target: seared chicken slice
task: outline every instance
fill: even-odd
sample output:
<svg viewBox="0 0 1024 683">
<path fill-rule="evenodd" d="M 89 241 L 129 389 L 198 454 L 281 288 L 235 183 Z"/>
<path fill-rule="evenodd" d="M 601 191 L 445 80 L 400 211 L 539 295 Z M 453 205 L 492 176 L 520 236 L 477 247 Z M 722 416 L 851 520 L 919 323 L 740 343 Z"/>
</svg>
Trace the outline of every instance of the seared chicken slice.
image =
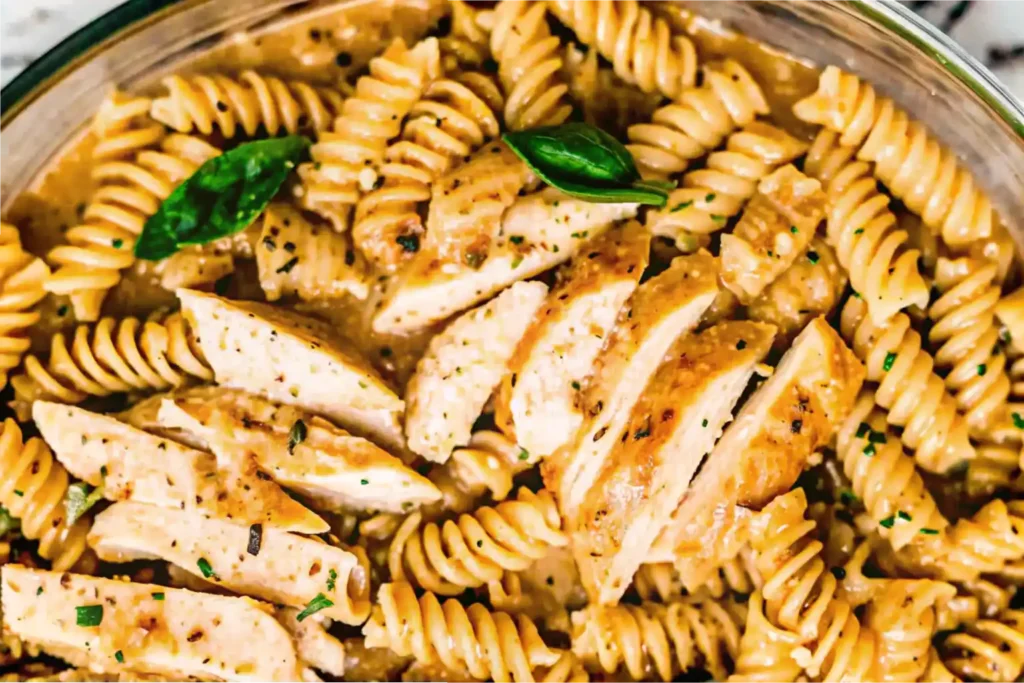
<svg viewBox="0 0 1024 683">
<path fill-rule="evenodd" d="M 553 288 L 539 314 L 517 347 L 495 401 L 495 416 L 498 427 L 527 451 L 530 464 L 551 453 L 573 437 L 583 420 L 580 398 L 583 387 L 593 370 L 594 360 L 604 345 L 622 306 L 635 289 L 647 264 L 651 235 L 635 220 L 620 228 L 614 229 L 590 241 L 585 249 L 575 256 L 558 284 Z"/>
<path fill-rule="evenodd" d="M 819 182 L 806 176 L 790 164 L 766 176 L 759 184 L 757 193 L 750 201 L 732 232 L 721 235 L 722 283 L 745 304 L 750 303 L 806 250 L 825 213 L 827 198 Z"/>
<path fill-rule="evenodd" d="M 58 651 L 82 653 L 94 670 L 113 672 L 129 670 L 166 675 L 177 680 L 189 678 L 235 681 L 305 681 L 290 634 L 274 618 L 271 607 L 248 598 L 211 595 L 154 585 L 6 565 L 2 569 L 2 608 L 4 629 L 27 642 Z"/>
<path fill-rule="evenodd" d="M 210 445 L 196 433 L 182 429 L 168 426 L 162 423 L 159 418 L 160 409 L 164 399 L 178 395 L 176 391 L 171 391 L 150 396 L 134 404 L 126 410 L 112 415 L 118 420 L 149 433 L 172 440 L 199 450 L 211 452 Z"/>
<path fill-rule="evenodd" d="M 468 444 L 472 427 L 488 399 L 507 371 L 512 355 L 545 299 L 547 287 L 541 282 L 519 282 L 489 302 L 458 317 L 432 340 L 407 387 L 406 429 L 409 449 L 433 462 L 446 462 L 454 448 Z"/>
<path fill-rule="evenodd" d="M 341 678 L 345 672 L 346 649 L 344 644 L 327 631 L 330 621 L 318 618 L 322 613 L 299 620 L 300 609 L 279 606 L 275 611 L 278 622 L 292 635 L 298 656 L 302 663 L 337 678 Z"/>
<path fill-rule="evenodd" d="M 198 387 L 168 396 L 162 400 L 158 421 L 166 428 L 175 428 L 198 437 L 220 458 L 230 462 L 253 457 L 260 469 L 284 487 L 297 491 L 310 500 L 316 508 L 331 511 L 340 509 L 403 512 L 440 499 L 441 493 L 434 484 L 398 459 L 367 440 L 344 431 L 324 419 L 292 406 L 282 406 L 262 397 L 236 390 L 217 387 Z"/>
<path fill-rule="evenodd" d="M 705 250 L 692 255 L 676 257 L 668 269 L 639 286 L 626 305 L 606 347 L 597 357 L 589 385 L 581 398 L 585 420 L 573 441 L 547 458 L 541 467 L 547 489 L 555 492 L 563 518 L 571 517 L 586 495 L 623 430 L 633 407 L 672 344 L 680 335 L 696 326 L 718 291 L 718 270 L 716 260 Z"/>
<path fill-rule="evenodd" d="M 231 591 L 255 596 L 274 603 L 303 608 L 319 593 L 332 603 L 320 611 L 325 616 L 351 624 L 360 624 L 369 614 L 369 580 L 354 554 L 316 539 L 268 528 L 220 519 L 206 519 L 194 513 L 131 502 L 116 503 L 96 516 L 87 540 L 101 560 L 120 563 L 145 559 L 164 560 Z M 349 596 L 350 580 L 352 585 L 365 587 L 362 595 Z"/>
<path fill-rule="evenodd" d="M 744 321 L 729 321 L 685 337 L 674 345 L 645 388 L 624 429 L 610 436 L 616 441 L 604 468 L 575 515 L 568 520 L 573 546 L 583 582 L 592 600 L 604 604 L 617 603 L 685 494 L 692 477 L 728 421 L 756 366 L 770 349 L 775 331 L 774 325 Z"/>
<path fill-rule="evenodd" d="M 800 333 L 771 376 L 751 396 L 713 450 L 646 561 L 680 559 L 691 568 L 682 573 L 684 581 L 694 574 L 692 567 L 697 564 L 718 565 L 727 558 L 719 554 L 726 544 L 721 542 L 736 518 L 736 505 L 758 508 L 790 488 L 803 470 L 810 455 L 827 444 L 835 430 L 852 409 L 865 375 L 862 364 L 822 316 L 814 320 Z"/>
<path fill-rule="evenodd" d="M 355 351 L 326 323 L 263 303 L 229 300 L 215 295 L 189 290 L 178 290 L 183 312 L 195 331 L 196 339 L 219 384 L 262 394 L 277 402 L 297 406 L 326 417 L 340 425 L 393 450 L 400 450 L 405 446 L 399 420 L 405 404 L 364 358 Z"/>
<path fill-rule="evenodd" d="M 287 495 L 278 485 L 261 477 L 251 459 L 230 468 L 220 468 L 214 455 L 187 447 L 172 440 L 147 433 L 109 416 L 91 412 L 78 407 L 37 400 L 33 405 L 33 418 L 44 439 L 70 473 L 94 486 L 102 486 L 104 498 L 115 501 L 130 500 L 238 521 L 245 524 L 261 523 L 267 526 L 304 533 L 321 533 L 329 530 L 328 524 Z"/>
<path fill-rule="evenodd" d="M 489 298 L 514 282 L 526 279 L 566 261 L 579 251 L 587 248 L 586 241 L 607 231 L 615 221 L 635 216 L 638 204 L 628 203 L 595 204 L 571 198 L 552 188 L 518 199 L 504 214 L 498 236 L 491 244 L 484 260 L 470 264 L 442 259 L 432 248 L 423 248 L 396 277 L 392 279 L 374 317 L 373 330 L 379 333 L 398 333 L 409 332 L 443 320 L 454 314 Z"/>
</svg>

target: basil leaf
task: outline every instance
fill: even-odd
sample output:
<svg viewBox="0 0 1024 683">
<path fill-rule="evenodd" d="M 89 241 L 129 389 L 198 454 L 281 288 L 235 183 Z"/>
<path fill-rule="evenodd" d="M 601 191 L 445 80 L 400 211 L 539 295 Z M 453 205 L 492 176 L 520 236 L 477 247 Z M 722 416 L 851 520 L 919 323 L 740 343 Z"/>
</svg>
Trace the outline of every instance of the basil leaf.
<svg viewBox="0 0 1024 683">
<path fill-rule="evenodd" d="M 70 527 L 101 499 L 103 498 L 103 484 L 94 489 L 86 482 L 76 482 L 68 487 L 64 503 L 67 518 L 66 523 Z"/>
<path fill-rule="evenodd" d="M 139 259 L 159 260 L 170 256 L 186 245 L 201 245 L 243 230 L 261 214 L 294 168 L 305 159 L 310 141 L 302 136 L 289 136 L 242 144 L 227 152 L 206 162 L 163 201 L 158 211 L 148 219 L 133 251 Z"/>
<path fill-rule="evenodd" d="M 572 196 L 594 202 L 637 202 L 662 207 L 666 204 L 668 191 L 675 187 L 675 183 L 663 181 L 645 181 L 641 179 L 631 155 L 624 145 L 604 131 L 584 123 L 571 123 L 562 125 L 505 133 L 503 139 L 513 152 L 546 183 Z"/>
</svg>

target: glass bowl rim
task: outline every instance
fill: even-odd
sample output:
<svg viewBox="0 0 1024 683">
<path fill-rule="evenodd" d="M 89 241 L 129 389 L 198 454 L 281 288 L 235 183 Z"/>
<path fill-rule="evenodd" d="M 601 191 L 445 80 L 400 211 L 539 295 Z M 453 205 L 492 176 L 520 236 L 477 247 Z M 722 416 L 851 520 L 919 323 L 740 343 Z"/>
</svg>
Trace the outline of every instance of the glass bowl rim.
<svg viewBox="0 0 1024 683">
<path fill-rule="evenodd" d="M 124 30 L 138 30 L 160 19 L 164 14 L 204 0 L 126 0 L 74 32 L 36 59 L 0 90 L 0 127 L 26 107 L 59 78 L 61 73 L 86 60 L 110 41 L 118 39 Z M 951 38 L 895 0 L 841 0 L 861 14 L 908 41 L 970 88 L 1024 140 L 1024 104 L 1013 96 L 991 71 Z"/>
</svg>

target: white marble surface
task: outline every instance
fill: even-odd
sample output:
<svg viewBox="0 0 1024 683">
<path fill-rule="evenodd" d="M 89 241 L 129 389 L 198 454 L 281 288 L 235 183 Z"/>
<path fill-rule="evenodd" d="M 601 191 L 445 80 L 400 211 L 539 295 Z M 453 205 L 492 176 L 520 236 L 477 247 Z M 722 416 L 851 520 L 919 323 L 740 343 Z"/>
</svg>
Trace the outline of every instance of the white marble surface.
<svg viewBox="0 0 1024 683">
<path fill-rule="evenodd" d="M 906 1 L 931 21 L 946 30 L 972 53 L 990 66 L 1018 97 L 1024 100 L 1024 0 L 978 0 L 974 2 L 956 2 L 952 0 Z M 0 83 L 6 83 L 31 61 L 81 26 L 119 4 L 121 0 L 0 0 Z M 999 52 L 1016 56 L 1005 61 L 999 59 Z"/>
</svg>

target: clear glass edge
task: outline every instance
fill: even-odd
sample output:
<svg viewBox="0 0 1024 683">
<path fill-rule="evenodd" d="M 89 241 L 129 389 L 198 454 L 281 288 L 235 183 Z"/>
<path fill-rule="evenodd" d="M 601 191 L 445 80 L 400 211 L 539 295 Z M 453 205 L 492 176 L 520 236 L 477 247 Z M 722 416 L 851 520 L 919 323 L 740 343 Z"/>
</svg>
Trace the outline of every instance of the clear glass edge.
<svg viewBox="0 0 1024 683">
<path fill-rule="evenodd" d="M 197 0 L 127 0 L 76 31 L 34 61 L 0 91 L 0 128 L 46 89 L 63 71 L 70 68 L 109 41 L 118 39 L 120 33 L 136 24 L 148 23 L 164 12 Z M 878 22 L 922 51 L 970 88 L 1009 125 L 1024 140 L 1024 105 L 1014 98 L 988 69 L 953 40 L 894 0 L 842 0 L 869 19 Z"/>
</svg>

